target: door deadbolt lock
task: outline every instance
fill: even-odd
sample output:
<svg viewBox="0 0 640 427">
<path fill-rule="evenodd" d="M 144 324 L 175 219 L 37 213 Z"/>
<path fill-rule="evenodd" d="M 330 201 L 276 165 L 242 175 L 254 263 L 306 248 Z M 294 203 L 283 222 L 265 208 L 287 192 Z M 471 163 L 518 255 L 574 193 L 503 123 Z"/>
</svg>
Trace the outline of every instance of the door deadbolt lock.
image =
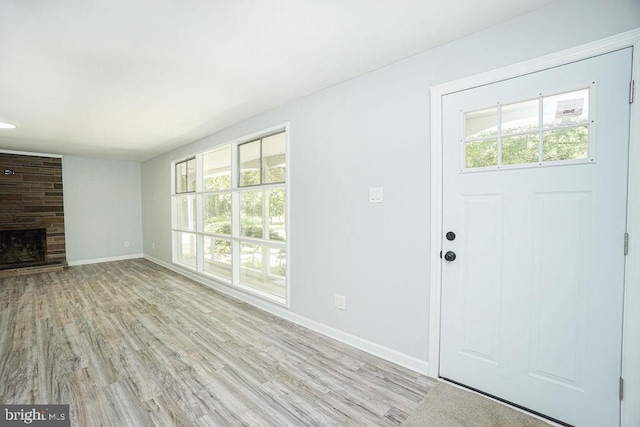
<svg viewBox="0 0 640 427">
<path fill-rule="evenodd" d="M 449 251 L 445 253 L 444 258 L 447 261 L 453 261 L 456 259 L 456 255 L 453 251 Z"/>
<path fill-rule="evenodd" d="M 455 240 L 456 236 L 456 234 L 454 232 L 450 231 L 448 232 L 447 232 L 445 236 L 448 241 L 452 241 Z"/>
</svg>

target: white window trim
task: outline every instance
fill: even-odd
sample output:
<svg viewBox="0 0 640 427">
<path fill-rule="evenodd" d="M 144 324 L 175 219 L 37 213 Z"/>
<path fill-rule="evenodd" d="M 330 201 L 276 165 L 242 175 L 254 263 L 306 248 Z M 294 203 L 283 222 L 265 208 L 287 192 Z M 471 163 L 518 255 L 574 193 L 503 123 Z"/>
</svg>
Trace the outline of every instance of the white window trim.
<svg viewBox="0 0 640 427">
<path fill-rule="evenodd" d="M 291 254 L 290 180 L 290 138 L 290 123 L 286 122 L 231 140 L 212 145 L 204 149 L 174 159 L 170 162 L 171 172 L 171 189 L 170 193 L 171 207 L 171 241 L 172 253 L 171 264 L 176 267 L 205 278 L 223 286 L 251 295 L 288 309 L 291 303 L 291 282 L 290 278 Z M 212 151 L 225 145 L 231 145 L 231 161 L 232 165 L 237 165 L 237 146 L 260 137 L 278 132 L 285 131 L 286 157 L 285 183 L 264 184 L 259 186 L 239 187 L 237 173 L 233 173 L 233 166 L 231 180 L 232 205 L 232 209 L 239 210 L 239 199 L 238 194 L 243 191 L 258 190 L 267 190 L 271 188 L 284 188 L 286 193 L 285 215 L 287 219 L 285 223 L 286 242 L 258 240 L 239 236 L 239 225 L 237 221 L 232 221 L 232 236 L 220 235 L 221 238 L 233 241 L 265 244 L 270 247 L 285 249 L 287 254 L 286 271 L 286 295 L 284 299 L 240 283 L 239 268 L 232 268 L 233 276 L 231 280 L 226 280 L 203 271 L 199 271 L 204 259 L 201 252 L 197 253 L 197 269 L 176 262 L 177 252 L 176 232 L 185 232 L 195 234 L 198 241 L 203 239 L 205 235 L 215 237 L 216 233 L 205 233 L 201 228 L 202 221 L 198 217 L 196 223 L 196 231 L 180 230 L 175 225 L 176 213 L 173 201 L 176 196 L 196 194 L 197 207 L 202 203 L 203 190 L 201 180 L 196 178 L 196 193 L 176 193 L 176 181 L 175 168 L 176 164 L 189 158 L 196 158 L 196 177 L 202 169 L 202 154 Z M 234 251 L 232 255 L 234 260 L 240 259 L 239 245 L 232 245 Z M 224 191 L 212 191 L 208 193 L 228 192 Z M 197 215 L 201 215 L 201 210 L 197 208 Z"/>
<path fill-rule="evenodd" d="M 442 245 L 442 185 L 443 179 L 442 152 L 443 140 L 442 117 L 442 102 L 445 95 L 551 68 L 630 47 L 634 49 L 632 78 L 640 85 L 640 61 L 636 58 L 640 48 L 640 27 L 627 32 L 563 51 L 466 78 L 430 87 L 431 149 L 430 199 L 431 205 L 431 237 L 429 321 L 429 348 L 428 375 L 438 378 L 440 369 L 440 333 L 442 262 L 439 256 Z M 640 102 L 637 95 L 631 106 L 627 230 L 630 236 L 630 249 L 626 261 L 623 334 L 622 371 L 625 386 L 624 397 L 621 403 L 621 426 L 640 425 L 640 380 L 640 331 L 640 179 Z"/>
</svg>

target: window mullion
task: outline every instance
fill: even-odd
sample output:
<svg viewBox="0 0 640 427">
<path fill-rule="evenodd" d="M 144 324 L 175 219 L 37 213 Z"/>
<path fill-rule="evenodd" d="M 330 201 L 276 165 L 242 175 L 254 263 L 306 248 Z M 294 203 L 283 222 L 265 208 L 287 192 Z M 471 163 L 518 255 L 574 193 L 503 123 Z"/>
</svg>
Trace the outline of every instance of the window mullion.
<svg viewBox="0 0 640 427">
<path fill-rule="evenodd" d="M 239 174 L 240 172 L 238 151 L 239 144 L 231 144 L 231 188 L 234 192 L 239 186 Z"/>
<path fill-rule="evenodd" d="M 264 162 L 263 157 L 263 138 L 261 138 L 260 141 L 260 155 L 259 159 L 260 171 L 260 184 L 261 186 L 264 182 L 264 178 L 263 173 L 264 173 L 263 162 Z"/>
<path fill-rule="evenodd" d="M 262 235 L 263 239 L 269 239 L 269 225 L 268 221 L 269 217 L 269 202 L 268 191 L 264 190 L 262 192 L 262 226 L 263 224 Z"/>
<path fill-rule="evenodd" d="M 203 154 L 199 154 L 195 156 L 195 187 L 194 189 L 195 193 L 194 198 L 196 218 L 195 231 L 200 234 L 204 229 L 203 225 L 204 219 L 204 209 L 202 193 L 203 187 Z M 204 245 L 203 236 L 199 234 L 196 234 L 196 270 L 201 273 L 204 269 Z"/>
<path fill-rule="evenodd" d="M 231 186 L 232 206 L 231 211 L 232 215 L 231 219 L 232 227 L 231 233 L 232 257 L 232 286 L 238 286 L 240 278 L 240 265 L 241 261 L 240 248 L 240 242 L 238 239 L 240 232 L 240 203 L 238 190 L 240 169 L 239 165 L 238 146 L 237 144 L 232 144 L 231 155 Z"/>
<path fill-rule="evenodd" d="M 502 112 L 502 108 L 501 104 L 498 104 L 497 107 L 497 157 L 497 164 L 498 168 L 502 166 Z"/>
<path fill-rule="evenodd" d="M 269 233 L 269 202 L 268 191 L 264 190 L 262 195 L 263 209 L 263 237 L 267 242 L 270 238 Z M 268 275 L 270 272 L 270 248 L 264 245 L 262 247 L 262 268 L 263 274 Z M 261 158 L 261 165 L 263 162 Z"/>
<path fill-rule="evenodd" d="M 202 194 L 194 194 L 195 204 L 196 222 L 195 231 L 200 232 L 200 233 L 204 231 L 204 202 Z"/>
<path fill-rule="evenodd" d="M 203 178 L 204 174 L 203 169 L 204 164 L 203 160 L 203 156 L 202 154 L 198 154 L 195 158 L 196 164 L 196 183 L 195 192 L 200 194 L 203 190 Z"/>
<path fill-rule="evenodd" d="M 543 159 L 543 98 L 541 93 L 538 99 L 539 99 L 539 113 L 538 111 L 539 119 L 539 148 L 538 146 L 539 152 L 539 163 L 542 163 Z"/>
</svg>

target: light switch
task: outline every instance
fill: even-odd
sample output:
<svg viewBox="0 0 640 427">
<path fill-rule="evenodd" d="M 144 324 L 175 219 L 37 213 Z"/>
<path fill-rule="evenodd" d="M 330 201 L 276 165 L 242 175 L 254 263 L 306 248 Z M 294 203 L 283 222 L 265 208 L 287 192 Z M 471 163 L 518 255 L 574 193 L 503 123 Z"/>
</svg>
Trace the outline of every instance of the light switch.
<svg viewBox="0 0 640 427">
<path fill-rule="evenodd" d="M 373 187 L 369 188 L 369 202 L 372 203 L 382 203 L 383 201 L 383 188 L 381 187 Z"/>
</svg>

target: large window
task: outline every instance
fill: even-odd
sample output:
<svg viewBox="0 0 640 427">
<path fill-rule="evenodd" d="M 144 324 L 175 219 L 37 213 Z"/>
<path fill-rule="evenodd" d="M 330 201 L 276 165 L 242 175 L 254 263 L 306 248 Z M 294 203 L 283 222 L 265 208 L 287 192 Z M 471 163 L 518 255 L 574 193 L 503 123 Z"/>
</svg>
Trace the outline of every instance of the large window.
<svg viewBox="0 0 640 427">
<path fill-rule="evenodd" d="M 228 284 L 285 304 L 287 296 L 287 196 L 286 163 L 287 134 L 283 129 L 238 143 L 227 144 L 187 159 L 174 162 L 174 191 L 172 196 L 173 262 Z"/>
</svg>

